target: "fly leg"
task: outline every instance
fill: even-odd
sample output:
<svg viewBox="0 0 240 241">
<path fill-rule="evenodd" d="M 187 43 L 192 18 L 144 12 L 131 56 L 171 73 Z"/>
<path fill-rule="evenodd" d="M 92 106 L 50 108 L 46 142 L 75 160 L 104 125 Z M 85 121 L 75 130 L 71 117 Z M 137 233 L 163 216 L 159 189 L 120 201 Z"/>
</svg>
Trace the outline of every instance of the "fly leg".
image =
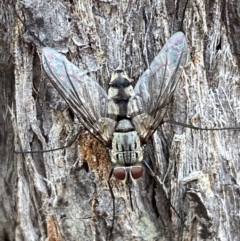
<svg viewBox="0 0 240 241">
<path fill-rule="evenodd" d="M 60 147 L 52 149 L 39 151 L 15 151 L 13 152 L 17 154 L 32 153 L 43 153 L 55 151 L 64 149 L 70 147 L 77 139 L 80 134 L 80 132 L 83 130 L 81 129 L 80 129 L 74 138 L 65 146 Z"/>
<path fill-rule="evenodd" d="M 112 223 L 110 233 L 108 237 L 108 239 L 109 241 L 112 240 L 112 236 L 113 232 L 115 215 L 115 197 L 113 192 L 112 187 L 110 183 L 110 180 L 113 173 L 113 168 L 111 168 L 108 178 L 107 182 L 108 184 L 109 190 L 111 195 L 113 208 Z"/>
<path fill-rule="evenodd" d="M 173 205 L 172 205 L 170 200 L 167 194 L 167 191 L 159 177 L 158 177 L 146 161 L 144 159 L 143 164 L 143 165 L 149 173 L 154 179 L 156 182 L 158 186 L 162 187 L 166 194 L 166 198 L 168 201 L 170 206 L 174 211 L 183 224 L 185 228 L 186 226 L 185 227 L 184 222 L 181 217 L 178 213 Z"/>
</svg>

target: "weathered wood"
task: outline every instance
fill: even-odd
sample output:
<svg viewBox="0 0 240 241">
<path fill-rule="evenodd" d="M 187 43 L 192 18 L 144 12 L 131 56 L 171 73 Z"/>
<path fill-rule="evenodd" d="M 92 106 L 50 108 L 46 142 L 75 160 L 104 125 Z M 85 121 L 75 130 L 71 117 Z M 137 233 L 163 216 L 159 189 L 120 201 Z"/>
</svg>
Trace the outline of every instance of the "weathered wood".
<svg viewBox="0 0 240 241">
<path fill-rule="evenodd" d="M 181 1 L 176 5 L 171 1 L 146 0 L 136 1 L 87 1 L 21 1 L 21 4 L 1 2 L 0 49 L 1 103 L 0 126 L 1 140 L 0 191 L 1 197 L 0 214 L 0 239 L 5 241 L 66 240 L 107 240 L 110 231 L 112 219 L 112 199 L 106 183 L 110 165 L 108 154 L 104 147 L 83 129 L 78 140 L 70 148 L 42 154 L 14 154 L 13 150 L 42 150 L 66 145 L 82 126 L 74 123 L 76 119 L 65 103 L 48 81 L 41 65 L 41 47 L 26 31 L 14 14 L 13 6 L 32 31 L 47 45 L 63 53 L 75 64 L 84 69 L 106 89 L 112 70 L 118 67 L 125 68 L 130 77 L 136 80 L 148 66 L 166 41 L 178 28 L 185 2 Z M 147 157 L 152 160 L 154 169 L 165 186 L 157 188 L 153 179 L 147 174 L 137 182 L 132 191 L 134 210 L 131 210 L 128 191 L 123 184 L 113 178 L 111 182 L 116 199 L 116 214 L 112 240 L 240 240 L 239 219 L 239 130 L 213 131 L 200 131 L 164 124 L 153 137 L 153 141 L 148 146 Z M 238 1 L 189 1 L 184 22 L 184 28 L 189 48 L 188 60 L 173 99 L 173 104 L 169 113 L 169 118 L 182 122 L 204 127 L 240 126 L 240 104 L 238 46 L 239 32 L 237 27 L 239 24 Z M 184 221 L 185 227 L 165 198 L 167 194 L 172 204 Z"/>
</svg>

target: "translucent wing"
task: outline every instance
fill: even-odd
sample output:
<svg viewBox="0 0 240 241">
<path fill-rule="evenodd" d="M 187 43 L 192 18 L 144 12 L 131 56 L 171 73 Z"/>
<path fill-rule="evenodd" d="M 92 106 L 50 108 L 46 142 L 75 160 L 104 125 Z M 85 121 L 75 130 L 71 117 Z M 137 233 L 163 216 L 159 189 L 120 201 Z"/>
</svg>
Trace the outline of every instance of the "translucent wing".
<svg viewBox="0 0 240 241">
<path fill-rule="evenodd" d="M 177 32 L 170 38 L 159 53 L 152 62 L 149 68 L 142 75 L 139 79 L 134 89 L 134 95 L 130 99 L 128 105 L 128 111 L 127 115 L 131 118 L 136 130 L 144 142 L 146 142 L 162 121 L 173 94 L 178 82 L 182 67 L 185 64 L 187 52 L 187 46 L 185 37 L 182 32 Z"/>
<path fill-rule="evenodd" d="M 42 48 L 42 57 L 44 69 L 49 77 L 52 84 L 65 100 L 77 116 L 80 122 L 92 133 L 106 145 L 108 144 L 111 139 L 116 126 L 117 109 L 112 99 L 109 99 L 105 91 L 101 86 L 68 60 L 67 60 L 65 56 L 48 47 Z"/>
</svg>

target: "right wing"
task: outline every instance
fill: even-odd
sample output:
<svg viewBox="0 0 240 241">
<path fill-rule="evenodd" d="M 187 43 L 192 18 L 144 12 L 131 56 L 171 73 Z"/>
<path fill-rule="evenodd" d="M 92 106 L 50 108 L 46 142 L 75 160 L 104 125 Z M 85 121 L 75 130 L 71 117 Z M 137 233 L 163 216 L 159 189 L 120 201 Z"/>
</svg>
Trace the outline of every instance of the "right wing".
<svg viewBox="0 0 240 241">
<path fill-rule="evenodd" d="M 42 59 L 44 68 L 52 84 L 68 104 L 73 111 L 77 116 L 79 120 L 88 131 L 96 136 L 103 144 L 108 145 L 110 140 L 111 140 L 117 123 L 116 119 L 118 110 L 112 99 L 110 99 L 104 89 L 76 66 L 66 59 L 66 57 L 53 49 L 45 46 L 42 50 Z"/>
<path fill-rule="evenodd" d="M 131 118 L 132 122 L 142 141 L 146 143 L 157 128 L 162 122 L 163 118 L 165 115 L 178 82 L 182 67 L 185 64 L 187 52 L 187 46 L 185 37 L 182 32 L 177 32 L 169 39 L 150 65 L 149 69 L 146 70 L 139 79 L 134 89 L 134 94 L 130 99 L 128 105 L 128 111 L 127 115 Z"/>
</svg>

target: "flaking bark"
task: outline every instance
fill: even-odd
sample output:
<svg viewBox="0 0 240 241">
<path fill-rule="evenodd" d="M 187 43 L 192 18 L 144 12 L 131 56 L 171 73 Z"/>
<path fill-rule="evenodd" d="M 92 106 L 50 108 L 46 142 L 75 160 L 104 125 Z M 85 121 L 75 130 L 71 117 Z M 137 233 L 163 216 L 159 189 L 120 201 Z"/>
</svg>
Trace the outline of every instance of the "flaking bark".
<svg viewBox="0 0 240 241">
<path fill-rule="evenodd" d="M 41 63 L 41 47 L 26 31 L 14 12 L 14 7 L 29 27 L 46 45 L 66 54 L 69 60 L 86 71 L 106 89 L 112 70 L 120 67 L 126 69 L 130 77 L 136 81 L 148 66 L 170 36 L 178 30 L 185 1 L 181 1 L 176 5 L 171 1 L 92 1 L 21 1 L 21 4 L 7 1 L 1 1 L 0 23 L 0 48 L 1 104 L 0 127 L 1 141 L 0 190 L 1 197 L 0 214 L 0 240 L 9 241 L 26 241 L 47 240 L 51 241 L 74 240 L 107 240 L 110 231 L 112 219 L 112 199 L 106 183 L 110 166 L 110 160 L 105 147 L 83 129 L 55 89 L 51 86 L 44 73 Z M 240 240 L 239 221 L 239 130 L 213 131 L 200 131 L 164 124 L 154 135 L 147 147 L 147 158 L 151 161 L 155 171 L 164 184 L 159 188 L 147 172 L 136 184 L 132 190 L 134 210 L 131 210 L 128 189 L 121 183 L 113 178 L 111 182 L 116 199 L 116 214 L 112 240 Z M 203 127 L 240 126 L 239 51 L 239 12 L 239 1 L 189 1 L 183 26 L 189 47 L 188 60 L 173 99 L 173 103 L 169 111 L 169 118 L 181 122 Z M 67 145 L 81 128 L 79 139 L 71 147 L 54 152 L 33 154 L 14 154 L 14 151 L 44 150 Z M 182 222 L 170 206 L 167 197 L 182 219 Z"/>
</svg>

